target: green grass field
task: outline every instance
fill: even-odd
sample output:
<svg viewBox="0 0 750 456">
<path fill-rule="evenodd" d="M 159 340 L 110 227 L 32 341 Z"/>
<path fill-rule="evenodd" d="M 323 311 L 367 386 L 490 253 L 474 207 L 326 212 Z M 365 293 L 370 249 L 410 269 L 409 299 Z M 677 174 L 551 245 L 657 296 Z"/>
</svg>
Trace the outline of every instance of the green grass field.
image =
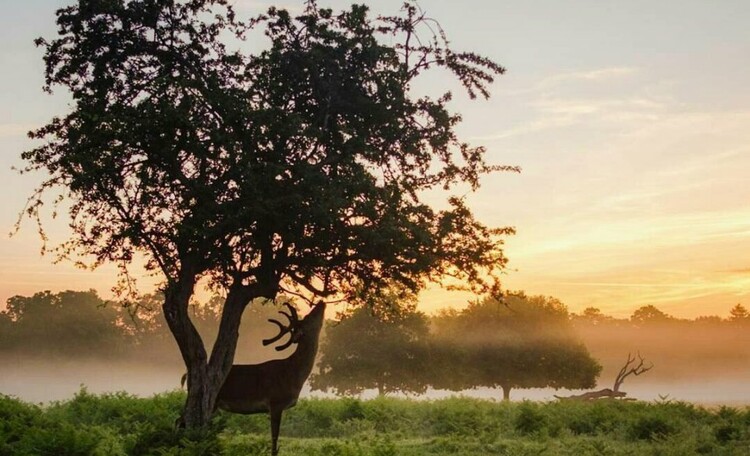
<svg viewBox="0 0 750 456">
<path fill-rule="evenodd" d="M 365 401 L 350 399 L 307 399 L 284 414 L 280 455 L 370 456 L 415 455 L 750 455 L 750 409 L 717 408 L 707 409 L 684 403 L 603 402 L 589 403 L 502 403 L 464 398 L 429 401 L 381 398 Z M 212 428 L 204 431 L 176 433 L 171 429 L 184 399 L 184 392 L 171 392 L 144 399 L 120 393 L 97 396 L 83 390 L 71 400 L 40 406 L 0 395 L 0 455 L 58 456 L 75 455 L 265 455 L 270 453 L 269 419 L 264 415 L 246 416 L 220 414 Z"/>
</svg>

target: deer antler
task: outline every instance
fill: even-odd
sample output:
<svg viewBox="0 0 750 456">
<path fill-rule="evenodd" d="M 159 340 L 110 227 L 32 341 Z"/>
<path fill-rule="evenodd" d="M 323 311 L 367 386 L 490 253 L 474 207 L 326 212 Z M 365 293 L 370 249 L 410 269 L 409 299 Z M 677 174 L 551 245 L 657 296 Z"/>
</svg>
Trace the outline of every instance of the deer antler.
<svg viewBox="0 0 750 456">
<path fill-rule="evenodd" d="M 293 335 L 297 329 L 299 322 L 298 314 L 295 308 L 288 303 L 283 304 L 289 309 L 289 313 L 282 311 L 278 311 L 288 319 L 289 323 L 288 325 L 284 325 L 279 321 L 275 319 L 269 319 L 268 321 L 278 326 L 279 328 L 279 333 L 273 337 L 262 341 L 263 345 L 267 346 L 281 339 L 285 334 L 289 333 Z M 290 339 L 285 343 L 275 348 L 278 351 L 282 351 L 289 347 L 294 342 L 294 337 L 290 337 Z"/>
<path fill-rule="evenodd" d="M 284 306 L 288 308 L 290 313 L 288 315 L 287 313 L 283 311 L 279 311 L 282 315 L 286 316 L 290 323 L 290 325 L 294 325 L 295 326 L 299 323 L 299 319 L 298 314 L 296 310 L 292 305 L 285 301 Z"/>
</svg>

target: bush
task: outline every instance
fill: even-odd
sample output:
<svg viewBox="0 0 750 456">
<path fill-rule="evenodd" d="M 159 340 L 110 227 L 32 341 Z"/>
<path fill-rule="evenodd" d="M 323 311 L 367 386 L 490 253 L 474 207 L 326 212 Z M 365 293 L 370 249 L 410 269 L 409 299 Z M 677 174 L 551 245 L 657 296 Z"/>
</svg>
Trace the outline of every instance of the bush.
<svg viewBox="0 0 750 456">
<path fill-rule="evenodd" d="M 14 453 L 14 449 L 18 447 L 20 441 L 29 433 L 38 426 L 43 412 L 36 406 L 23 403 L 20 401 L 4 395 L 0 395 L 0 455 L 9 455 Z"/>
<path fill-rule="evenodd" d="M 665 418 L 660 416 L 646 416 L 644 417 L 639 417 L 631 424 L 629 434 L 632 439 L 639 440 L 652 440 L 666 437 L 672 434 L 676 431 L 675 426 Z"/>
<path fill-rule="evenodd" d="M 364 408 L 361 401 L 357 399 L 345 398 L 341 399 L 342 410 L 340 416 L 340 420 L 347 421 L 357 419 L 361 419 L 365 418 L 365 413 Z"/>
<path fill-rule="evenodd" d="M 546 416 L 540 411 L 538 406 L 526 401 L 524 401 L 519 408 L 519 412 L 515 420 L 515 429 L 519 434 L 524 435 L 539 434 L 547 427 L 548 421 Z"/>
<path fill-rule="evenodd" d="M 619 405 L 610 401 L 595 401 L 592 403 L 582 403 L 560 404 L 556 411 L 558 416 L 557 419 L 564 422 L 566 428 L 575 435 L 587 435 L 591 436 L 612 433 L 618 427 L 618 423 L 622 418 L 623 411 Z"/>
</svg>

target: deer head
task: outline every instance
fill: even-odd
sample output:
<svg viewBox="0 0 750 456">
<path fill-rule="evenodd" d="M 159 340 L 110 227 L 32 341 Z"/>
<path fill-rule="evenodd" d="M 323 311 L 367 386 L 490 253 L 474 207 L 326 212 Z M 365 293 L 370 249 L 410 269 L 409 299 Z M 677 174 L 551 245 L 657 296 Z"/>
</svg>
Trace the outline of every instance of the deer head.
<svg viewBox="0 0 750 456">
<path fill-rule="evenodd" d="M 298 344 L 304 340 L 309 339 L 317 339 L 322 327 L 325 308 L 325 303 L 321 301 L 316 304 L 312 310 L 304 319 L 300 320 L 296 309 L 288 303 L 283 304 L 288 309 L 288 313 L 282 310 L 278 312 L 285 316 L 289 322 L 286 325 L 275 319 L 267 320 L 279 327 L 279 333 L 275 336 L 262 341 L 263 345 L 267 346 L 278 341 L 287 334 L 291 334 L 289 340 L 283 344 L 274 348 L 278 351 L 282 351 L 294 344 Z"/>
</svg>

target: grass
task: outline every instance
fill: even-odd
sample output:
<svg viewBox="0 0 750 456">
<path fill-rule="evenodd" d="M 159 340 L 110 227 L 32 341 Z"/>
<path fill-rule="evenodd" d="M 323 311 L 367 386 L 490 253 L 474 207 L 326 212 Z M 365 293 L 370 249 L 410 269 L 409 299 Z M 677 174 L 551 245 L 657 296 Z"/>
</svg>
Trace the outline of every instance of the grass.
<svg viewBox="0 0 750 456">
<path fill-rule="evenodd" d="M 503 403 L 458 397 L 432 401 L 381 398 L 365 401 L 353 399 L 306 399 L 285 413 L 282 425 L 281 454 L 321 456 L 524 455 L 750 455 L 750 409 L 719 408 L 707 409 L 686 403 L 600 402 Z M 184 399 L 184 392 L 169 392 L 149 398 L 137 398 L 124 393 L 93 395 L 82 389 L 73 399 L 44 406 L 30 404 L 5 396 L 0 396 L 0 455 L 58 456 L 79 455 L 186 455 L 270 455 L 270 434 L 267 416 L 218 415 L 210 429 L 190 432 L 174 432 L 173 425 Z"/>
</svg>

